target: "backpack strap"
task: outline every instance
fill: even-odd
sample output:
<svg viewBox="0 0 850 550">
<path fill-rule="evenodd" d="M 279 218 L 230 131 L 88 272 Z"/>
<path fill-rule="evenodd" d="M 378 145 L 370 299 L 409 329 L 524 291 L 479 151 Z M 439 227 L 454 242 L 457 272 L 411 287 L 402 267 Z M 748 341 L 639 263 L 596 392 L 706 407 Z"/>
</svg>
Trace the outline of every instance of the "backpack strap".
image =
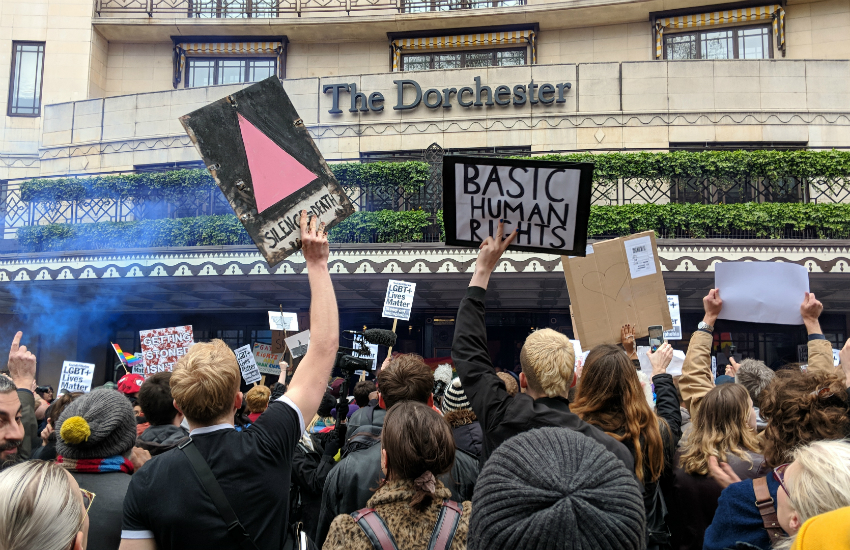
<svg viewBox="0 0 850 550">
<path fill-rule="evenodd" d="M 753 479 L 753 486 L 756 498 L 755 505 L 761 515 L 765 529 L 768 533 L 771 544 L 775 541 L 784 538 L 784 532 L 779 523 L 776 509 L 774 505 L 774 500 L 771 496 L 769 490 L 766 477 Z"/>
<path fill-rule="evenodd" d="M 448 550 L 451 545 L 461 517 L 463 513 L 463 505 L 460 503 L 447 499 L 443 501 L 441 509 L 427 548 L 429 550 Z"/>
<path fill-rule="evenodd" d="M 398 548 L 393 536 L 390 532 L 381 516 L 376 512 L 374 508 L 365 508 L 350 514 L 369 539 L 375 550 L 397 550 Z"/>
</svg>

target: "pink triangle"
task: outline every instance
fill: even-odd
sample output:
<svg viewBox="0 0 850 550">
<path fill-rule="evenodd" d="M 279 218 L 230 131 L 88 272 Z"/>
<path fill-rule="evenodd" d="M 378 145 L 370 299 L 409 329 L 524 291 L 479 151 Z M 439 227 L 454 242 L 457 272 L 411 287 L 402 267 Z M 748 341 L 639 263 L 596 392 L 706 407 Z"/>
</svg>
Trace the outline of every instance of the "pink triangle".
<svg viewBox="0 0 850 550">
<path fill-rule="evenodd" d="M 251 175 L 258 212 L 262 212 L 307 185 L 318 177 L 275 143 L 240 114 L 237 115 Z"/>
</svg>

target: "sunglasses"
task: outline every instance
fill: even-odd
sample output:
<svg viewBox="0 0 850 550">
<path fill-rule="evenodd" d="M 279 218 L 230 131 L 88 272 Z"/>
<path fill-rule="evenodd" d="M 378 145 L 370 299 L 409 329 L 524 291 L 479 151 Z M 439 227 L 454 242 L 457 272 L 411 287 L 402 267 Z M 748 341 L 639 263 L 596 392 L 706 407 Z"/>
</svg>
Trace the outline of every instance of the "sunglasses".
<svg viewBox="0 0 850 550">
<path fill-rule="evenodd" d="M 779 482 L 789 499 L 791 498 L 790 492 L 787 487 L 784 481 L 785 473 L 790 463 L 785 463 L 775 468 L 773 472 L 774 479 Z"/>
<path fill-rule="evenodd" d="M 85 489 L 79 488 L 82 495 L 86 515 L 88 515 L 90 509 L 93 501 L 95 497 L 95 493 L 89 491 Z"/>
</svg>

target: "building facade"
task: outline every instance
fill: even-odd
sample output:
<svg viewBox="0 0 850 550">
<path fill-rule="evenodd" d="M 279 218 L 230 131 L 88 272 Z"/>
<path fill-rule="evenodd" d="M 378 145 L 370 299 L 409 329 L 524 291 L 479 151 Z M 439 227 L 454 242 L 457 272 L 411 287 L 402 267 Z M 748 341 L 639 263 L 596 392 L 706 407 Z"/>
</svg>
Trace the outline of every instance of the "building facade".
<svg viewBox="0 0 850 550">
<path fill-rule="evenodd" d="M 583 151 L 652 151 L 722 149 L 842 149 L 850 146 L 850 1 L 700 3 L 696 1 L 400 0 L 49 0 L 33 3 L 5 0 L 0 5 L 0 62 L 9 65 L 8 93 L 0 151 L 0 179 L 4 180 L 5 217 L 0 276 L 4 335 L 22 324 L 40 332 L 47 326 L 62 327 L 37 342 L 44 379 L 56 381 L 62 359 L 97 362 L 96 383 L 113 377 L 107 339 L 118 340 L 125 349 L 138 349 L 138 330 L 192 323 L 200 338 L 219 336 L 236 346 L 269 338 L 264 311 L 282 306 L 306 316 L 306 277 L 296 256 L 271 271 L 252 247 L 138 249 L 27 254 L 17 248 L 17 228 L 37 224 L 129 220 L 119 213 L 75 214 L 82 203 L 41 206 L 22 200 L 19 186 L 26 180 L 203 166 L 177 118 L 252 82 L 277 75 L 328 162 L 424 159 L 427 152 L 517 155 Z M 400 328 L 400 349 L 434 357 L 449 355 L 454 312 L 469 278 L 475 253 L 431 243 L 389 245 L 335 245 L 331 262 L 345 325 L 381 327 L 380 309 L 387 278 L 404 278 L 418 283 L 414 317 Z M 847 336 L 850 305 L 845 298 L 850 242 L 838 240 L 745 240 L 661 239 L 660 250 L 668 292 L 680 295 L 686 332 L 701 316 L 701 296 L 712 286 L 714 261 L 749 259 L 798 262 L 810 269 L 812 288 L 827 305 L 826 330 L 836 346 Z M 550 326 L 571 333 L 568 297 L 558 257 L 513 252 L 506 257 L 492 291 L 491 353 L 504 368 L 515 367 L 517 345 L 532 328 Z M 804 339 L 797 327 L 763 329 L 729 324 L 723 331 L 741 350 L 775 363 L 793 356 Z M 623 183 L 594 193 L 594 204 L 683 202 L 669 186 L 648 190 Z M 837 187 L 812 182 L 795 192 L 794 201 L 846 202 L 845 180 Z M 770 196 L 756 192 L 735 200 L 771 201 Z"/>
</svg>

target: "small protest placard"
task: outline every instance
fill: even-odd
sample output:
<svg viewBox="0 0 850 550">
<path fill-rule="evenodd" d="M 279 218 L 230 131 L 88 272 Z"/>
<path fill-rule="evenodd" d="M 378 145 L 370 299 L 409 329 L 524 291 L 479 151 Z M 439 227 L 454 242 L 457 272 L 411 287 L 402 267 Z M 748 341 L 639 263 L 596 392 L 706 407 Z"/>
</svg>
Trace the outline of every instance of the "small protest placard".
<svg viewBox="0 0 850 550">
<path fill-rule="evenodd" d="M 389 280 L 382 315 L 384 317 L 409 321 L 416 284 L 402 281 Z"/>
<path fill-rule="evenodd" d="M 446 156 L 443 161 L 444 201 L 444 219 L 447 244 L 476 248 L 489 236 L 495 236 L 500 218 L 505 220 L 505 235 L 517 229 L 517 236 L 510 249 L 580 256 L 585 255 L 591 194 L 593 163 L 571 163 L 521 159 Z"/>
<path fill-rule="evenodd" d="M 357 350 L 361 345 L 365 347 L 369 350 L 368 354 L 356 351 L 352 355 L 354 357 L 369 359 L 372 361 L 371 370 L 375 370 L 377 366 L 378 345 L 369 343 L 364 341 L 362 335 L 358 334 L 355 334 L 353 340 L 354 343 L 353 348 Z"/>
<path fill-rule="evenodd" d="M 292 356 L 294 358 L 300 357 L 306 354 L 310 339 L 310 331 L 306 330 L 285 339 L 286 344 L 289 349 Z"/>
<path fill-rule="evenodd" d="M 285 339 L 287 334 L 282 330 L 272 330 L 272 340 L 271 349 L 272 353 L 279 354 L 284 354 L 286 350 Z"/>
<path fill-rule="evenodd" d="M 840 366 L 840 350 L 838 349 L 832 348 L 834 365 L 836 367 Z"/>
<path fill-rule="evenodd" d="M 325 161 L 277 77 L 272 76 L 181 117 L 180 121 L 238 218 L 269 265 L 275 265 L 300 248 L 300 211 L 306 210 L 330 229 L 355 211 L 352 204 Z"/>
<path fill-rule="evenodd" d="M 59 391 L 67 393 L 79 392 L 88 393 L 91 389 L 93 376 L 95 365 L 93 364 L 69 361 L 64 360 L 58 386 Z"/>
<path fill-rule="evenodd" d="M 663 333 L 665 340 L 681 340 L 683 336 L 682 331 L 681 318 L 678 295 L 667 295 L 668 304 L 673 329 L 669 330 L 665 330 Z"/>
<path fill-rule="evenodd" d="M 172 327 L 139 331 L 143 358 L 145 364 L 143 373 L 146 377 L 159 372 L 170 372 L 177 361 L 186 354 L 189 348 L 193 343 L 193 332 L 191 325 Z"/>
<path fill-rule="evenodd" d="M 256 362 L 250 345 L 246 345 L 234 350 L 243 378 L 248 385 L 261 381 L 261 375 Z"/>
<path fill-rule="evenodd" d="M 280 375 L 280 368 L 281 354 L 272 352 L 272 346 L 268 344 L 258 343 L 254 343 L 252 351 L 256 363 L 259 370 L 262 374 Z"/>
<path fill-rule="evenodd" d="M 298 322 L 297 313 L 293 313 L 272 311 L 268 311 L 270 329 L 273 331 L 287 331 L 292 332 L 298 330 Z"/>
</svg>

